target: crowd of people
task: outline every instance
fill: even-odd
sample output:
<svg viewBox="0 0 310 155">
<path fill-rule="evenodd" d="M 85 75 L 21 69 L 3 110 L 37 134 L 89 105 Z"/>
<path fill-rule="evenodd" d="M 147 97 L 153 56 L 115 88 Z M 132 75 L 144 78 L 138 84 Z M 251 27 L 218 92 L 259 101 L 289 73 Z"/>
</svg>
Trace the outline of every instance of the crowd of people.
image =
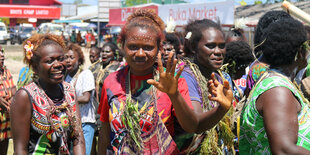
<svg viewBox="0 0 310 155">
<path fill-rule="evenodd" d="M 310 28 L 283 11 L 269 11 L 261 17 L 256 27 L 253 48 L 249 45 L 242 29 L 233 27 L 225 34 L 220 24 L 208 19 L 189 21 L 182 32 L 166 31 L 164 22 L 152 10 L 139 9 L 129 16 L 118 37 L 118 43 L 106 42 L 99 48 L 90 46 L 89 59 L 92 64 L 85 69 L 84 64 L 86 59 L 80 45 L 74 42 L 65 43 L 62 37 L 50 34 L 36 34 L 27 39 L 23 45 L 25 67 L 21 70 L 15 87 L 12 76 L 4 64 L 4 50 L 0 45 L 0 118 L 1 122 L 0 137 L 0 154 L 5 154 L 8 147 L 8 139 L 13 138 L 14 154 L 170 154 L 310 154 L 310 104 L 308 100 L 310 95 L 310 46 Z"/>
<path fill-rule="evenodd" d="M 85 35 L 86 36 L 82 36 L 81 31 L 82 30 L 76 30 L 78 31 L 77 34 L 75 29 L 73 30 L 72 31 L 72 32 L 70 36 L 70 38 L 66 39 L 64 35 L 63 36 L 63 32 L 62 34 L 63 40 L 64 38 L 65 42 L 68 42 L 75 43 L 79 45 L 84 45 L 89 48 L 92 47 L 96 46 L 96 40 L 94 35 L 91 30 L 88 30 Z"/>
</svg>

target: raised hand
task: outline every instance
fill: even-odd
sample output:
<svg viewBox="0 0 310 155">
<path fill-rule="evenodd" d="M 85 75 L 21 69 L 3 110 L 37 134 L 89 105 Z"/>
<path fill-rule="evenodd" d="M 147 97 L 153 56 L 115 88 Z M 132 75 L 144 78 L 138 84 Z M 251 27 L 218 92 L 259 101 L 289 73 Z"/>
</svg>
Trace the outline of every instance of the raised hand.
<svg viewBox="0 0 310 155">
<path fill-rule="evenodd" d="M 208 82 L 209 93 L 208 97 L 210 100 L 218 102 L 223 108 L 227 110 L 230 109 L 232 103 L 233 97 L 232 89 L 230 88 L 229 83 L 226 79 L 223 84 L 223 85 L 216 80 L 215 77 L 214 73 L 211 74 L 211 78 Z"/>
<path fill-rule="evenodd" d="M 177 62 L 177 59 L 172 60 L 172 58 L 174 54 L 174 52 L 170 52 L 168 58 L 166 71 L 164 71 L 160 51 L 158 54 L 158 65 L 160 76 L 160 77 L 159 81 L 155 81 L 154 79 L 150 79 L 146 82 L 153 85 L 159 90 L 168 94 L 169 95 L 175 95 L 178 91 L 178 80 L 184 68 L 184 66 L 182 66 L 176 75 L 176 76 L 174 75 Z M 170 62 L 173 61 L 173 63 Z"/>
</svg>

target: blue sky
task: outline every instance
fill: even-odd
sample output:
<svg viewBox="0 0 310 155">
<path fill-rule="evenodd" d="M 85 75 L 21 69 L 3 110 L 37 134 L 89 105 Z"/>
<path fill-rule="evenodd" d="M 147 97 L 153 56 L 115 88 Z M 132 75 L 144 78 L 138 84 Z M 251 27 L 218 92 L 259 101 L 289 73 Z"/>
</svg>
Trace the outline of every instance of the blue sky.
<svg viewBox="0 0 310 155">
<path fill-rule="evenodd" d="M 185 1 L 192 2 L 209 2 L 224 1 L 222 0 L 187 0 Z M 83 0 L 83 3 L 86 4 L 93 5 L 97 5 L 98 1 L 96 0 Z M 72 3 L 75 1 L 73 0 L 58 0 L 64 3 Z M 255 3 L 253 2 L 256 0 L 243 0 L 248 4 L 250 5 Z M 235 0 L 236 3 L 234 4 L 238 5 L 241 0 Z M 267 0 L 261 0 L 264 2 Z"/>
<path fill-rule="evenodd" d="M 96 5 L 98 4 L 98 1 L 96 0 L 82 0 L 83 2 L 83 4 Z M 60 2 L 67 3 L 72 3 L 75 1 L 73 0 L 59 0 Z"/>
</svg>

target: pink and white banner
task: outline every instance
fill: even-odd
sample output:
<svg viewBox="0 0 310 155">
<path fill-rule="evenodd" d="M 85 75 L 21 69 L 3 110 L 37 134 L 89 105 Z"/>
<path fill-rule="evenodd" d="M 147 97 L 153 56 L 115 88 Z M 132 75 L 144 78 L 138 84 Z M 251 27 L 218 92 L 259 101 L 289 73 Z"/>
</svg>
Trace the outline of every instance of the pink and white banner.
<svg viewBox="0 0 310 155">
<path fill-rule="evenodd" d="M 226 25 L 234 24 L 234 1 L 229 0 L 227 1 L 220 2 L 204 3 L 184 4 L 164 5 L 158 7 L 158 14 L 165 22 L 171 17 L 173 18 L 176 23 L 176 25 L 185 25 L 187 24 L 189 20 L 202 19 L 210 19 L 215 21 L 219 20 L 222 24 L 228 24 Z"/>
</svg>

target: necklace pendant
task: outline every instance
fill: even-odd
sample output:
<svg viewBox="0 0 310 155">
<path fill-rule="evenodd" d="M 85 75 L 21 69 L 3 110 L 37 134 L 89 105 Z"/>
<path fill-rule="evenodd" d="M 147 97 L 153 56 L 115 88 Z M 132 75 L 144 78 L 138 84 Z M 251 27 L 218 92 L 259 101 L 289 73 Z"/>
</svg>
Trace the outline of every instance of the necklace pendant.
<svg viewBox="0 0 310 155">
<path fill-rule="evenodd" d="M 70 122 L 68 116 L 64 114 L 63 113 L 60 117 L 61 126 L 66 129 L 69 127 Z"/>
</svg>

